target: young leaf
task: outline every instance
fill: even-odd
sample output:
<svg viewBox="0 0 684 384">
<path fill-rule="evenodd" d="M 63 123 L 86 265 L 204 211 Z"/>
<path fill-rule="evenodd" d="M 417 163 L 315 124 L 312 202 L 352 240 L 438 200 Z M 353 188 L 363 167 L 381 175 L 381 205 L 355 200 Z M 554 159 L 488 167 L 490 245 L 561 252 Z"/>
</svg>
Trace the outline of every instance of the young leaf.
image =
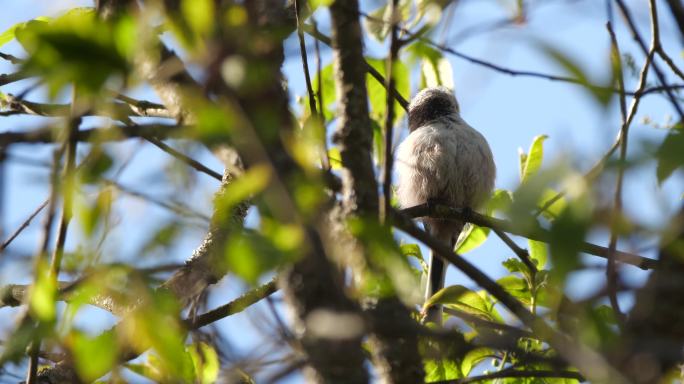
<svg viewBox="0 0 684 384">
<path fill-rule="evenodd" d="M 546 135 L 539 135 L 534 138 L 529 150 L 529 151 L 525 157 L 524 166 L 523 164 L 521 175 L 521 182 L 523 182 L 532 175 L 536 174 L 541 166 L 543 158 L 543 142 L 549 137 Z"/>
<path fill-rule="evenodd" d="M 195 372 L 196 382 L 203 384 L 215 383 L 218 377 L 220 366 L 219 358 L 215 349 L 208 344 L 201 342 L 188 347 L 188 352 L 192 360 Z"/>
<path fill-rule="evenodd" d="M 461 365 L 461 372 L 465 378 L 468 376 L 472 370 L 474 368 L 481 362 L 491 357 L 493 353 L 492 349 L 486 348 L 477 348 L 467 353 L 463 359 Z"/>
<path fill-rule="evenodd" d="M 1 47 L 8 43 L 16 38 L 16 32 L 17 30 L 25 27 L 28 23 L 32 21 L 39 22 L 46 22 L 50 20 L 50 18 L 41 16 L 29 21 L 17 23 L 6 30 L 0 35 L 0 47 Z"/>
<path fill-rule="evenodd" d="M 490 228 L 480 227 L 473 224 L 469 224 L 466 230 L 459 237 L 456 248 L 456 253 L 463 254 L 473 250 L 477 248 L 483 244 L 486 240 L 490 232 Z"/>
<path fill-rule="evenodd" d="M 528 240 L 529 253 L 530 257 L 535 264 L 538 269 L 542 269 L 545 267 L 547 260 L 547 244 L 542 242 L 532 240 Z"/>
<path fill-rule="evenodd" d="M 453 90 L 454 89 L 453 70 L 449 61 L 445 57 L 441 57 L 436 60 L 424 60 L 421 67 L 421 71 L 426 87 L 432 87 L 441 85 Z"/>
</svg>

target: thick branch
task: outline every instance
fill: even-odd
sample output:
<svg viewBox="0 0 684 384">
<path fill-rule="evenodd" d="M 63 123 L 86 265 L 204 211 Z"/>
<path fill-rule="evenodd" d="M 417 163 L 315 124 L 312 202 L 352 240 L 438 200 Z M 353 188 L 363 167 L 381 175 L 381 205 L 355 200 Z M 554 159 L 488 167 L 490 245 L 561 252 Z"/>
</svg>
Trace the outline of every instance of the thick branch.
<svg viewBox="0 0 684 384">
<path fill-rule="evenodd" d="M 357 0 L 337 0 L 330 7 L 332 22 L 332 44 L 334 51 L 334 63 L 338 111 L 338 125 L 333 140 L 340 148 L 343 170 L 344 211 L 349 216 L 358 216 L 377 222 L 379 213 L 378 185 L 375 176 L 371 153 L 373 136 L 369 116 L 366 85 L 366 69 L 364 65 L 362 34 L 357 12 L 359 6 Z M 381 381 L 388 383 L 418 383 L 425 377 L 419 356 L 417 335 L 407 334 L 402 337 L 387 334 L 387 322 L 412 323 L 409 310 L 396 298 L 381 298 L 374 302 L 366 302 L 366 311 L 370 318 L 370 325 L 373 332 L 374 358 Z M 356 245 L 370 268 L 382 271 L 382 266 L 374 262 L 367 245 L 357 239 Z M 387 97 L 388 129 L 394 119 L 394 95 L 388 90 Z M 391 69 L 385 87 L 389 90 L 395 90 Z M 393 57 L 398 53 L 396 27 L 393 34 Z M 389 172 L 391 165 L 391 148 L 388 148 L 386 162 Z M 387 178 L 385 187 L 389 188 L 391 178 Z M 391 139 L 391 128 L 387 135 Z M 389 199 L 385 202 L 389 208 Z M 357 269 L 358 274 L 364 273 Z"/>
</svg>

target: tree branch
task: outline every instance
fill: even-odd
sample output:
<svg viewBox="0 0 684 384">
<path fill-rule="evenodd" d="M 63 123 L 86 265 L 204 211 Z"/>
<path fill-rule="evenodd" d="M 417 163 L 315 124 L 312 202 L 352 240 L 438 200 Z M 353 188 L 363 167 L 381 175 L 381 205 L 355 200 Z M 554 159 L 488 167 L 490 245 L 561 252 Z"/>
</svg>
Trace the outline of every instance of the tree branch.
<svg viewBox="0 0 684 384">
<path fill-rule="evenodd" d="M 88 141 L 95 138 L 105 141 L 114 141 L 151 136 L 162 138 L 170 137 L 175 133 L 180 132 L 188 128 L 188 126 L 156 124 L 135 124 L 128 126 L 113 126 L 105 128 L 100 128 L 82 129 L 77 132 L 75 138 L 81 142 Z M 10 131 L 0 132 L 0 145 L 21 144 L 52 144 L 58 141 L 54 131 L 51 127 L 47 127 L 31 131 L 14 132 Z"/>
<path fill-rule="evenodd" d="M 244 293 L 243 295 L 226 304 L 197 316 L 186 320 L 185 322 L 188 329 L 197 329 L 215 322 L 224 318 L 243 311 L 244 309 L 269 296 L 277 291 L 277 280 L 274 278 L 269 282 Z"/>
<path fill-rule="evenodd" d="M 85 112 L 82 116 L 99 116 L 108 117 L 117 120 L 126 121 L 131 116 L 143 117 L 174 118 L 163 105 L 133 99 L 120 95 L 116 98 L 122 98 L 128 101 L 124 103 L 120 102 L 114 102 L 99 106 Z M 1 109 L 0 116 L 6 116 L 22 114 L 39 116 L 54 117 L 60 117 L 69 116 L 71 107 L 70 104 L 52 104 L 32 102 L 18 98 L 11 94 L 5 94 L 0 103 Z"/>
<path fill-rule="evenodd" d="M 541 379 L 546 378 L 558 378 L 575 379 L 581 382 L 585 381 L 585 379 L 579 372 L 571 371 L 539 370 L 522 369 L 514 367 L 510 367 L 498 372 L 452 380 L 448 380 L 435 382 L 430 382 L 430 384 L 466 384 L 504 378 L 537 378 Z"/>
<path fill-rule="evenodd" d="M 332 20 L 332 44 L 334 51 L 334 63 L 338 111 L 338 126 L 332 140 L 340 147 L 343 170 L 343 205 L 346 217 L 359 217 L 377 224 L 380 215 L 382 222 L 389 213 L 390 174 L 392 164 L 391 144 L 395 97 L 392 92 L 387 91 L 385 168 L 385 210 L 380 209 L 378 195 L 378 185 L 375 177 L 372 156 L 372 143 L 373 137 L 367 102 L 366 73 L 364 66 L 362 35 L 358 14 L 359 5 L 357 0 L 339 0 L 333 2 L 330 8 Z M 377 371 L 381 381 L 388 383 L 419 383 L 424 377 L 423 365 L 418 357 L 418 340 L 416 335 L 408 334 L 398 337 L 387 333 L 388 323 L 393 322 L 401 324 L 414 322 L 409 311 L 397 297 L 367 299 L 364 303 L 373 335 L 371 339 Z M 373 259 L 369 246 L 360 238 L 355 238 L 353 247 L 361 254 L 368 269 L 383 274 L 383 266 Z M 395 25 L 385 87 L 388 91 L 395 89 L 392 73 L 392 61 L 396 58 L 399 49 Z M 354 272 L 362 276 L 361 267 Z M 393 0 L 392 10 L 397 3 Z"/>
<path fill-rule="evenodd" d="M 615 383 L 628 383 L 627 379 L 606 362 L 601 355 L 567 336 L 553 329 L 543 320 L 533 314 L 521 303 L 490 278 L 463 258 L 455 254 L 450 247 L 437 240 L 425 231 L 419 229 L 406 216 L 399 212 L 393 211 L 392 217 L 394 225 L 401 230 L 422 242 L 433 250 L 437 255 L 455 266 L 473 281 L 486 290 L 517 317 L 541 339 L 549 343 L 563 358 L 576 367 L 593 381 L 602 381 L 609 380 Z"/>
<path fill-rule="evenodd" d="M 442 205 L 437 205 L 424 204 L 402 210 L 401 213 L 412 218 L 427 216 L 437 218 L 452 219 L 475 224 L 479 226 L 499 230 L 533 240 L 549 243 L 550 236 L 547 230 L 537 225 L 527 231 L 523 231 L 519 229 L 511 222 L 483 215 L 467 209 L 454 208 Z M 658 261 L 630 253 L 616 250 L 615 255 L 616 260 L 624 263 L 636 266 L 642 269 L 652 269 L 658 267 Z M 580 251 L 586 253 L 605 258 L 607 259 L 608 249 L 588 242 L 583 242 L 580 247 Z"/>
</svg>

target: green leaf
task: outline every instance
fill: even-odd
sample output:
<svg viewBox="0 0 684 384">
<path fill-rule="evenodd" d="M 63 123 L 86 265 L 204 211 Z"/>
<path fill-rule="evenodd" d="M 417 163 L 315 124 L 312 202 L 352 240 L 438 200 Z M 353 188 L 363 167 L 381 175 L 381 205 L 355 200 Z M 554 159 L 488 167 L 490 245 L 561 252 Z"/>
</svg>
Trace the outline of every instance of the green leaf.
<svg viewBox="0 0 684 384">
<path fill-rule="evenodd" d="M 516 258 L 509 258 L 502 262 L 502 265 L 511 273 L 526 273 L 527 269 L 527 267 L 523 262 Z"/>
<path fill-rule="evenodd" d="M 319 84 L 318 76 L 315 72 L 311 74 L 313 81 L 313 88 L 316 94 L 320 86 L 321 92 L 321 96 L 323 100 L 324 106 L 323 110 L 318 112 L 323 113 L 323 116 L 326 122 L 327 122 L 334 118 L 334 112 L 332 108 L 336 101 L 336 89 L 335 91 L 336 84 L 334 76 L 333 63 L 330 63 L 322 67 L 321 72 L 321 81 Z M 307 101 L 306 105 L 308 105 L 308 94 L 306 97 Z M 318 100 L 318 104 L 320 107 L 320 100 Z"/>
<path fill-rule="evenodd" d="M 32 21 L 39 22 L 46 22 L 51 19 L 47 17 L 38 17 L 34 19 L 26 22 L 21 22 L 14 25 L 9 28 L 3 32 L 0 36 L 0 47 L 1 47 L 8 43 L 16 38 L 16 32 L 18 29 L 25 28 L 27 24 Z"/>
<path fill-rule="evenodd" d="M 309 0 L 309 6 L 311 7 L 312 11 L 315 10 L 320 7 L 329 7 L 333 0 Z"/>
<path fill-rule="evenodd" d="M 546 266 L 547 258 L 547 244 L 542 242 L 531 240 L 528 239 L 529 254 L 531 259 L 535 264 L 538 269 L 542 269 Z"/>
<path fill-rule="evenodd" d="M 369 74 L 367 76 L 367 86 L 370 103 L 370 113 L 372 120 L 379 121 L 384 121 L 386 110 L 386 91 L 383 84 L 381 84 Z M 393 67 L 395 84 L 395 88 L 401 95 L 405 96 L 409 94 L 410 90 L 409 68 L 401 61 L 395 61 Z M 383 76 L 386 78 L 386 60 L 367 58 L 366 61 Z M 402 118 L 405 112 L 399 103 L 395 101 L 395 117 L 394 121 L 395 123 Z"/>
<path fill-rule="evenodd" d="M 500 321 L 500 316 L 495 311 L 480 294 L 460 285 L 453 285 L 444 288 L 436 293 L 424 303 L 423 310 L 437 304 L 441 304 L 493 321 Z"/>
<path fill-rule="evenodd" d="M 461 285 L 454 285 L 443 288 L 437 292 L 425 302 L 424 307 L 427 308 L 436 305 L 436 304 L 459 303 L 462 296 L 467 293 L 473 291 Z"/>
<path fill-rule="evenodd" d="M 599 320 L 606 324 L 613 325 L 617 325 L 617 319 L 613 310 L 610 306 L 606 305 L 598 305 L 594 310 L 595 314 Z"/>
<path fill-rule="evenodd" d="M 391 228 L 380 224 L 375 220 L 366 220 L 359 218 L 355 218 L 348 221 L 349 230 L 366 248 L 373 271 L 368 271 L 369 283 L 364 287 L 366 295 L 383 297 L 396 295 L 407 304 L 414 305 L 422 301 L 421 295 L 415 287 L 420 286 L 420 281 L 409 262 L 397 245 Z"/>
<path fill-rule="evenodd" d="M 521 182 L 523 182 L 531 176 L 537 173 L 541 166 L 543 158 L 543 142 L 549 137 L 546 135 L 539 135 L 534 138 L 529 150 L 527 154 L 524 158 L 524 163 L 522 167 L 521 174 Z M 521 155 L 521 164 L 523 159 Z"/>
<path fill-rule="evenodd" d="M 684 165 L 684 134 L 681 129 L 676 128 L 670 130 L 670 133 L 666 137 L 656 153 L 657 165 L 656 175 L 659 183 L 661 183 L 671 176 L 675 171 Z"/>
<path fill-rule="evenodd" d="M 77 210 L 84 233 L 87 236 L 91 236 L 103 220 L 103 219 L 111 210 L 111 206 L 114 199 L 113 187 L 106 187 L 100 190 L 93 204 L 89 204 L 88 202 L 80 201 L 76 201 Z"/>
<path fill-rule="evenodd" d="M 189 353 L 193 363 L 196 379 L 200 379 L 196 382 L 203 384 L 208 384 L 215 383 L 218 377 L 220 366 L 218 355 L 214 348 L 206 343 L 201 342 L 188 347 L 188 353 Z"/>
<path fill-rule="evenodd" d="M 192 362 L 186 353 L 184 343 L 186 335 L 183 326 L 180 322 L 180 307 L 175 297 L 169 292 L 161 290 L 153 291 L 148 287 L 135 284 L 141 300 L 133 311 L 123 317 L 120 328 L 123 336 L 128 344 L 136 351 L 140 353 L 150 348 L 155 352 L 148 356 L 148 363 L 157 368 L 163 377 L 186 378 L 192 378 Z"/>
<path fill-rule="evenodd" d="M 106 331 L 94 337 L 91 337 L 84 333 L 78 331 L 74 331 L 68 336 L 67 343 L 75 362 L 75 367 L 79 377 L 85 382 L 91 382 L 100 377 L 104 372 L 108 372 L 116 365 L 119 348 L 117 342 L 115 333 L 111 331 Z"/>
<path fill-rule="evenodd" d="M 102 22 L 95 14 L 93 9 L 77 9 L 48 22 L 33 20 L 16 29 L 16 37 L 30 56 L 22 64 L 24 72 L 43 77 L 48 83 L 50 94 L 53 98 L 65 86 L 72 83 L 76 84 L 80 92 L 98 93 L 106 81 L 112 76 L 126 77 L 130 69 L 129 58 L 130 52 L 120 51 L 125 45 L 117 45 L 116 38 L 120 39 L 122 31 L 128 30 L 132 35 L 136 32 L 133 28 L 125 29 L 115 32 L 114 24 Z"/>
<path fill-rule="evenodd" d="M 503 287 L 506 291 L 514 297 L 522 301 L 523 303 L 528 304 L 531 302 L 531 292 L 527 283 L 524 279 L 513 275 L 509 275 L 504 277 L 497 280 L 497 283 Z"/>
<path fill-rule="evenodd" d="M 456 248 L 456 253 L 463 254 L 473 250 L 477 248 L 483 244 L 486 240 L 490 232 L 490 229 L 485 227 L 481 227 L 473 224 L 469 224 L 466 230 L 459 237 Z"/>
<path fill-rule="evenodd" d="M 550 239 L 549 246 L 552 259 L 553 267 L 551 271 L 551 278 L 555 283 L 560 285 L 565 279 L 568 273 L 574 270 L 580 266 L 579 251 L 588 231 L 591 222 L 588 202 L 581 199 L 568 206 L 552 224 L 550 232 Z"/>
<path fill-rule="evenodd" d="M 385 20 L 391 20 L 389 13 L 391 8 L 386 4 L 374 10 L 369 13 L 369 17 L 364 18 L 365 25 L 370 35 L 380 42 L 384 41 L 389 33 L 391 23 Z"/>
<path fill-rule="evenodd" d="M 448 59 L 444 57 L 440 57 L 435 60 L 424 60 L 421 67 L 421 73 L 426 87 L 433 87 L 441 85 L 453 90 L 454 89 L 453 70 Z"/>
<path fill-rule="evenodd" d="M 246 281 L 251 284 L 256 284 L 258 280 L 264 273 L 268 272 L 286 260 L 283 253 L 278 250 L 269 239 L 253 231 L 232 234 L 226 245 L 225 252 L 225 261 L 229 270 Z"/>
<path fill-rule="evenodd" d="M 441 359 L 439 360 L 425 360 L 424 368 L 426 373 L 425 380 L 427 382 L 443 381 L 456 379 L 461 377 L 457 362 L 449 359 Z"/>
<path fill-rule="evenodd" d="M 495 212 L 500 212 L 505 211 L 509 208 L 512 203 L 513 199 L 513 195 L 511 191 L 503 189 L 496 189 L 485 206 L 486 208 L 485 212 L 489 215 L 491 215 Z"/>
<path fill-rule="evenodd" d="M 331 168 L 334 170 L 340 170 L 342 167 L 341 155 L 340 151 L 338 147 L 333 147 L 328 150 L 328 157 L 330 161 Z"/>
<path fill-rule="evenodd" d="M 34 317 L 44 322 L 51 322 L 55 320 L 56 316 L 56 302 L 58 291 L 56 277 L 51 275 L 49 266 L 44 261 L 38 264 L 35 283 L 31 286 L 29 304 L 29 309 Z"/>
<path fill-rule="evenodd" d="M 601 105 L 606 108 L 613 96 L 612 88 L 616 78 L 616 73 L 612 64 L 610 67 L 612 71 L 607 80 L 593 82 L 586 73 L 574 59 L 550 45 L 544 44 L 540 44 L 542 51 L 552 60 L 561 67 L 587 89 L 592 97 Z M 597 86 L 593 84 L 602 84 Z"/>
<path fill-rule="evenodd" d="M 160 382 L 164 379 L 160 372 L 156 368 L 146 363 L 142 364 L 138 363 L 128 363 L 124 365 L 124 366 L 133 372 L 154 382 Z"/>
<path fill-rule="evenodd" d="M 401 254 L 407 257 L 411 257 L 416 259 L 420 263 L 424 270 L 428 268 L 419 245 L 414 243 L 409 244 L 401 244 L 400 247 Z"/>
<path fill-rule="evenodd" d="M 558 197 L 558 192 L 550 188 L 546 188 L 542 193 L 538 205 L 540 208 L 546 206 L 547 203 L 551 201 L 552 198 L 556 200 L 542 212 L 542 215 L 549 220 L 554 220 L 563 210 L 567 205 L 567 199 L 563 196 Z"/>
<path fill-rule="evenodd" d="M 243 201 L 264 190 L 272 178 L 270 169 L 264 165 L 257 165 L 250 168 L 249 170 L 229 184 L 222 195 L 218 196 L 216 200 L 217 208 L 217 212 L 221 212 L 226 215 L 230 215 L 231 208 Z"/>
<path fill-rule="evenodd" d="M 461 372 L 466 378 L 476 366 L 483 361 L 491 357 L 493 353 L 492 349 L 486 348 L 477 348 L 468 352 L 463 359 L 461 365 Z"/>
<path fill-rule="evenodd" d="M 213 0 L 183 0 L 181 3 L 181 11 L 186 21 L 195 34 L 202 36 L 208 35 L 212 30 L 214 26 L 214 14 L 215 12 Z"/>
</svg>

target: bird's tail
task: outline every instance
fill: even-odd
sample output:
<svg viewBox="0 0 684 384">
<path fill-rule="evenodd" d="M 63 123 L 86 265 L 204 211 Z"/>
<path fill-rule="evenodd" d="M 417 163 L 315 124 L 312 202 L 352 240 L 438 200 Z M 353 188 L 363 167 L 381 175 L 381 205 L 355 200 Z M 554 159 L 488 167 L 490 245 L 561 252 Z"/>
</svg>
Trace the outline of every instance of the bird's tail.
<svg viewBox="0 0 684 384">
<path fill-rule="evenodd" d="M 436 293 L 443 288 L 445 283 L 446 267 L 444 260 L 435 254 L 434 250 L 431 249 L 429 262 L 428 277 L 425 293 L 425 301 L 429 299 Z M 453 249 L 459 234 L 463 226 L 462 224 L 452 223 L 437 222 L 433 220 L 425 221 L 426 230 L 434 237 L 444 244 L 448 245 Z M 440 326 L 442 322 L 442 314 L 443 310 L 441 305 L 434 305 L 426 309 L 425 322 L 433 322 Z"/>
</svg>

